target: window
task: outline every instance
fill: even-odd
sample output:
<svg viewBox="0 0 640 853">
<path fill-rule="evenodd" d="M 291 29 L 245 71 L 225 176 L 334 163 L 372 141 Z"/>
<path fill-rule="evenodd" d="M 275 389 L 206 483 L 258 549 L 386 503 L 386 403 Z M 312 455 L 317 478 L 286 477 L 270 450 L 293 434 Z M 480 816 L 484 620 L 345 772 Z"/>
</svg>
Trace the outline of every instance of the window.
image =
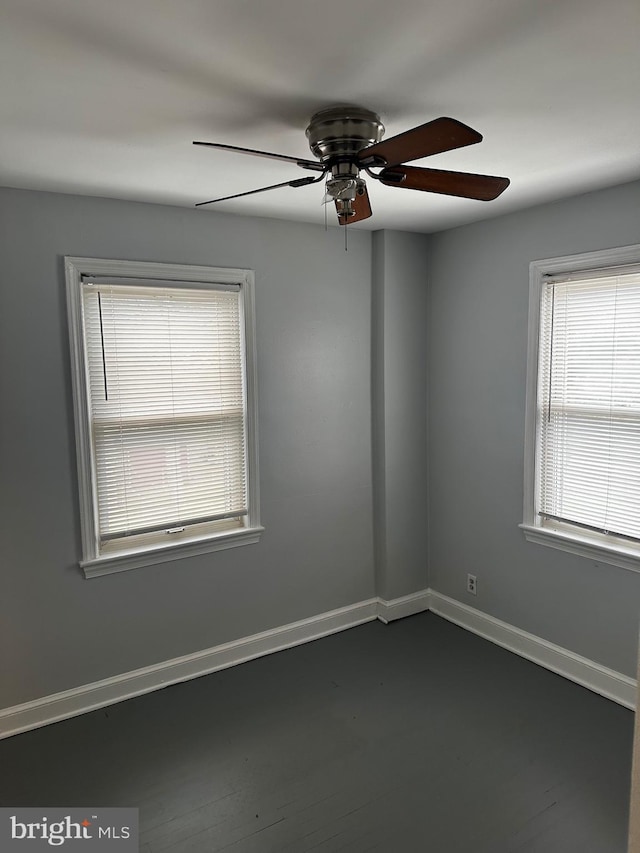
<svg viewBox="0 0 640 853">
<path fill-rule="evenodd" d="M 255 415 L 255 374 L 252 272 L 243 270 L 90 259 L 66 258 L 66 269 L 75 410 L 84 572 L 92 576 L 257 541 L 261 531 L 258 518 L 257 447 Z"/>
<path fill-rule="evenodd" d="M 523 528 L 528 539 L 640 571 L 640 246 L 532 263 L 528 401 L 525 473 L 525 515 Z"/>
</svg>

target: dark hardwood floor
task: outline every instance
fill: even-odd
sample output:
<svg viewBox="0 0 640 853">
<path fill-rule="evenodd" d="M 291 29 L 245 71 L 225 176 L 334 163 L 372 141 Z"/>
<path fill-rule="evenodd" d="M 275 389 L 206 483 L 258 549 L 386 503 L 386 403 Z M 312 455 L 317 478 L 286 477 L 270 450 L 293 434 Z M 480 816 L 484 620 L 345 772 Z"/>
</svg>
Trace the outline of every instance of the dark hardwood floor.
<svg viewBox="0 0 640 853">
<path fill-rule="evenodd" d="M 386 626 L 377 622 L 0 742 L 0 804 L 15 806 L 137 806 L 140 810 L 140 849 L 149 853 L 193 851 L 240 853 L 362 853 L 366 851 L 458 853 L 625 853 L 633 721 L 633 713 L 430 614 L 421 614 Z"/>
</svg>

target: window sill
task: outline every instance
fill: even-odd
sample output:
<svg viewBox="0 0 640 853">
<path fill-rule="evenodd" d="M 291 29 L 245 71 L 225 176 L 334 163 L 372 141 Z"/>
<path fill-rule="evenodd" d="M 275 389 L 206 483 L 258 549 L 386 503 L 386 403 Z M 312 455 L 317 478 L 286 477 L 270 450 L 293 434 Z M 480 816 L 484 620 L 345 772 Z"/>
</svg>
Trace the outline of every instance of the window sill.
<svg viewBox="0 0 640 853">
<path fill-rule="evenodd" d="M 609 544 L 588 536 L 573 532 L 523 523 L 519 525 L 528 541 L 583 556 L 595 561 L 609 564 L 640 573 L 640 549 L 635 549 L 622 544 Z"/>
<path fill-rule="evenodd" d="M 103 556 L 79 562 L 86 578 L 90 578 L 139 568 L 239 546 L 258 543 L 264 527 L 252 527 L 211 537 L 188 540 L 159 548 L 129 551 L 110 556 Z"/>
</svg>

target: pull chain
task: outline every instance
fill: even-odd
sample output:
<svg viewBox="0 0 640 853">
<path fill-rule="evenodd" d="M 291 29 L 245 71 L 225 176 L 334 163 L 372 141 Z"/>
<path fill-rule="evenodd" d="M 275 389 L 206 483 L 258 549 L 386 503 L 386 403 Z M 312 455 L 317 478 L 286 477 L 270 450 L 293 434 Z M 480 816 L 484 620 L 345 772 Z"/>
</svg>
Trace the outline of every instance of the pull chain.
<svg viewBox="0 0 640 853">
<path fill-rule="evenodd" d="M 328 206 L 326 200 L 325 201 L 323 205 L 324 209 L 324 229 L 326 233 L 328 230 L 328 217 L 327 208 Z M 327 189 L 327 184 L 325 181 L 325 197 L 328 190 Z"/>
</svg>

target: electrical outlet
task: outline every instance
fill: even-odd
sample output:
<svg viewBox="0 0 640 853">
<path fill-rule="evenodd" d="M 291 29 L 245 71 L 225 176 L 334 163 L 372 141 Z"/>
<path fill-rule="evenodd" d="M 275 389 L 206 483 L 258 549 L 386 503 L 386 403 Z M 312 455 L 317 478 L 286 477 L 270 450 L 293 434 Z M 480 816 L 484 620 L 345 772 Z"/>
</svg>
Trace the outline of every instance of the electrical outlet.
<svg viewBox="0 0 640 853">
<path fill-rule="evenodd" d="M 472 574 L 467 574 L 467 592 L 473 595 L 477 595 L 477 580 L 476 576 Z"/>
</svg>

